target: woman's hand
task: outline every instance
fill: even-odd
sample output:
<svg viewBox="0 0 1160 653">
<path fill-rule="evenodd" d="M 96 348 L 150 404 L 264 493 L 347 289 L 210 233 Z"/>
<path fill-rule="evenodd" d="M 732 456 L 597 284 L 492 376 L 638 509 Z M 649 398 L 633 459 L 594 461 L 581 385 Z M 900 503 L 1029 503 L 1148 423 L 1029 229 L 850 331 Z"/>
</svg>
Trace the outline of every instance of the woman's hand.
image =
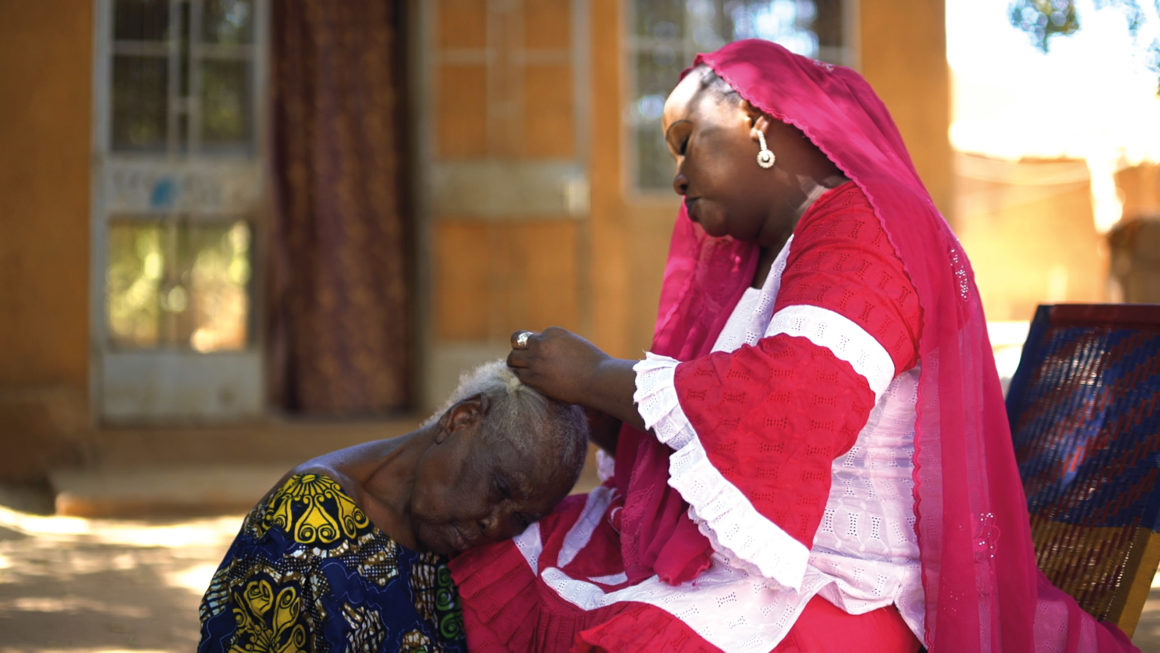
<svg viewBox="0 0 1160 653">
<path fill-rule="evenodd" d="M 519 338 L 520 332 L 513 336 L 513 348 L 507 359 L 508 364 L 522 381 L 543 393 L 561 401 L 583 405 L 596 371 L 609 356 L 583 338 L 559 327 L 550 327 L 539 333 L 533 333 L 524 338 Z"/>
<path fill-rule="evenodd" d="M 583 338 L 563 328 L 550 327 L 539 333 L 517 332 L 512 335 L 512 349 L 506 361 L 521 381 L 541 392 L 558 400 L 598 410 L 642 428 L 643 422 L 636 411 L 632 399 L 635 388 L 635 373 L 632 368 L 634 361 L 613 358 Z"/>
</svg>

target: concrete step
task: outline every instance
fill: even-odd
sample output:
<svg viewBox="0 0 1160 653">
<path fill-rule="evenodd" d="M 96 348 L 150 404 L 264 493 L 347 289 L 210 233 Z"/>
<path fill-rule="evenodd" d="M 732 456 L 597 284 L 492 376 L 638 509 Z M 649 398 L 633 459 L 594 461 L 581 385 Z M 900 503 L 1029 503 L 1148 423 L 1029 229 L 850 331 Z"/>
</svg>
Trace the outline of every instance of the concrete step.
<svg viewBox="0 0 1160 653">
<path fill-rule="evenodd" d="M 182 517 L 202 515 L 215 515 L 247 512 L 295 463 L 276 464 L 157 466 L 149 468 L 129 467 L 55 471 L 49 475 L 55 496 L 54 505 L 56 514 L 69 516 L 130 518 L 141 517 Z"/>
<path fill-rule="evenodd" d="M 407 415 L 398 417 L 370 420 L 285 420 L 271 419 L 248 424 L 181 426 L 103 427 L 90 434 L 84 463 L 86 467 L 110 467 L 206 465 L 261 465 L 273 461 L 301 462 L 326 452 L 373 440 L 396 437 L 416 429 L 422 421 L 421 416 Z"/>
<path fill-rule="evenodd" d="M 416 416 L 401 416 L 396 418 L 372 420 L 267 420 L 253 424 L 103 428 L 94 433 L 82 464 L 49 472 L 49 492 L 56 514 L 83 517 L 174 517 L 247 512 L 288 469 L 321 454 L 368 441 L 399 436 L 416 428 L 422 419 Z"/>
<path fill-rule="evenodd" d="M 181 517 L 246 513 L 285 473 L 302 460 L 239 464 L 139 465 L 57 470 L 50 474 L 55 514 L 93 518 Z M 588 462 L 573 492 L 586 492 L 598 485 L 594 452 L 590 452 Z"/>
</svg>

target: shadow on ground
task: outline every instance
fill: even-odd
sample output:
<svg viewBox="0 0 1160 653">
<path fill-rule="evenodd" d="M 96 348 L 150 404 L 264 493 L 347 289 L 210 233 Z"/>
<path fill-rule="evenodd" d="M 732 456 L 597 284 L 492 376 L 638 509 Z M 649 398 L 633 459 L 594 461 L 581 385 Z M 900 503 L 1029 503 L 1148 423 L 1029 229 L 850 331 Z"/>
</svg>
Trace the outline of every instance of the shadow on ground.
<svg viewBox="0 0 1160 653">
<path fill-rule="evenodd" d="M 113 521 L 32 515 L 0 507 L 0 629 L 3 651 L 193 651 L 198 641 L 198 604 L 212 574 L 240 524 L 241 516 L 175 521 Z"/>
<path fill-rule="evenodd" d="M 11 653 L 39 653 L 139 651 L 194 651 L 198 640 L 198 603 L 213 573 L 241 524 L 242 514 L 179 520 L 113 520 L 50 516 L 6 507 L 0 502 L 0 646 L 0 651 Z M 1133 640 L 1144 651 L 1160 651 L 1160 582 L 1155 582 Z"/>
</svg>

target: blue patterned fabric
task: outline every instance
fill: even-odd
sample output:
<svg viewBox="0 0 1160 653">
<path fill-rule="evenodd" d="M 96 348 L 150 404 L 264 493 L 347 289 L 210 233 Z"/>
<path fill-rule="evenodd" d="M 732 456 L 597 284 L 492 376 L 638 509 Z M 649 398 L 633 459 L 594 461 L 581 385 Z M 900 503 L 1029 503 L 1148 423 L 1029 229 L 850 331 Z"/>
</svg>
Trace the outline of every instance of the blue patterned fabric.
<svg viewBox="0 0 1160 653">
<path fill-rule="evenodd" d="M 1105 307 L 1102 314 L 1083 315 L 1081 306 L 1044 306 L 1038 308 L 1006 401 L 1016 453 L 1030 512 L 1058 522 L 1095 527 L 1143 527 L 1160 532 L 1160 484 L 1155 481 L 1160 467 L 1160 348 L 1160 328 L 1125 319 L 1136 306 Z M 1068 316 L 1068 309 L 1080 316 Z"/>
<path fill-rule="evenodd" d="M 250 512 L 203 598 L 200 610 L 202 628 L 199 652 L 236 651 L 466 651 L 458 596 L 443 556 L 405 549 L 375 526 L 334 480 L 322 475 L 302 474 L 291 477 Z"/>
<path fill-rule="evenodd" d="M 1018 469 L 1024 485 L 1037 564 L 1054 585 L 1074 597 L 1080 606 L 1101 620 L 1115 621 L 1130 636 L 1147 598 L 1160 554 L 1160 377 L 1160 305 L 1061 305 L 1040 305 L 1035 315 L 1006 399 Z"/>
</svg>

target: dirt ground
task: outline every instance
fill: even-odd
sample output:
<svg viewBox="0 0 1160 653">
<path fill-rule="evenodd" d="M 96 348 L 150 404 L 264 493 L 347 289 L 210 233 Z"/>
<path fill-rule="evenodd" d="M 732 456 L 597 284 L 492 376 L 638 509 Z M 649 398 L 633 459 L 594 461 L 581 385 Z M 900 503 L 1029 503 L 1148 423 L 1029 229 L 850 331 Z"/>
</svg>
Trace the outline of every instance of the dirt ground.
<svg viewBox="0 0 1160 653">
<path fill-rule="evenodd" d="M 143 651 L 194 651 L 198 641 L 198 604 L 214 570 L 240 525 L 241 515 L 179 520 L 119 521 L 33 515 L 0 506 L 0 652 Z"/>
<path fill-rule="evenodd" d="M 240 525 L 241 514 L 186 519 L 118 520 L 73 518 L 38 514 L 40 506 L 28 506 L 26 501 L 6 501 L 0 493 L 0 651 L 15 653 L 34 652 L 187 652 L 195 649 L 198 639 L 197 606 L 213 572 Z M 1155 583 L 1134 641 L 1144 651 L 1160 652 L 1160 581 Z"/>
</svg>

